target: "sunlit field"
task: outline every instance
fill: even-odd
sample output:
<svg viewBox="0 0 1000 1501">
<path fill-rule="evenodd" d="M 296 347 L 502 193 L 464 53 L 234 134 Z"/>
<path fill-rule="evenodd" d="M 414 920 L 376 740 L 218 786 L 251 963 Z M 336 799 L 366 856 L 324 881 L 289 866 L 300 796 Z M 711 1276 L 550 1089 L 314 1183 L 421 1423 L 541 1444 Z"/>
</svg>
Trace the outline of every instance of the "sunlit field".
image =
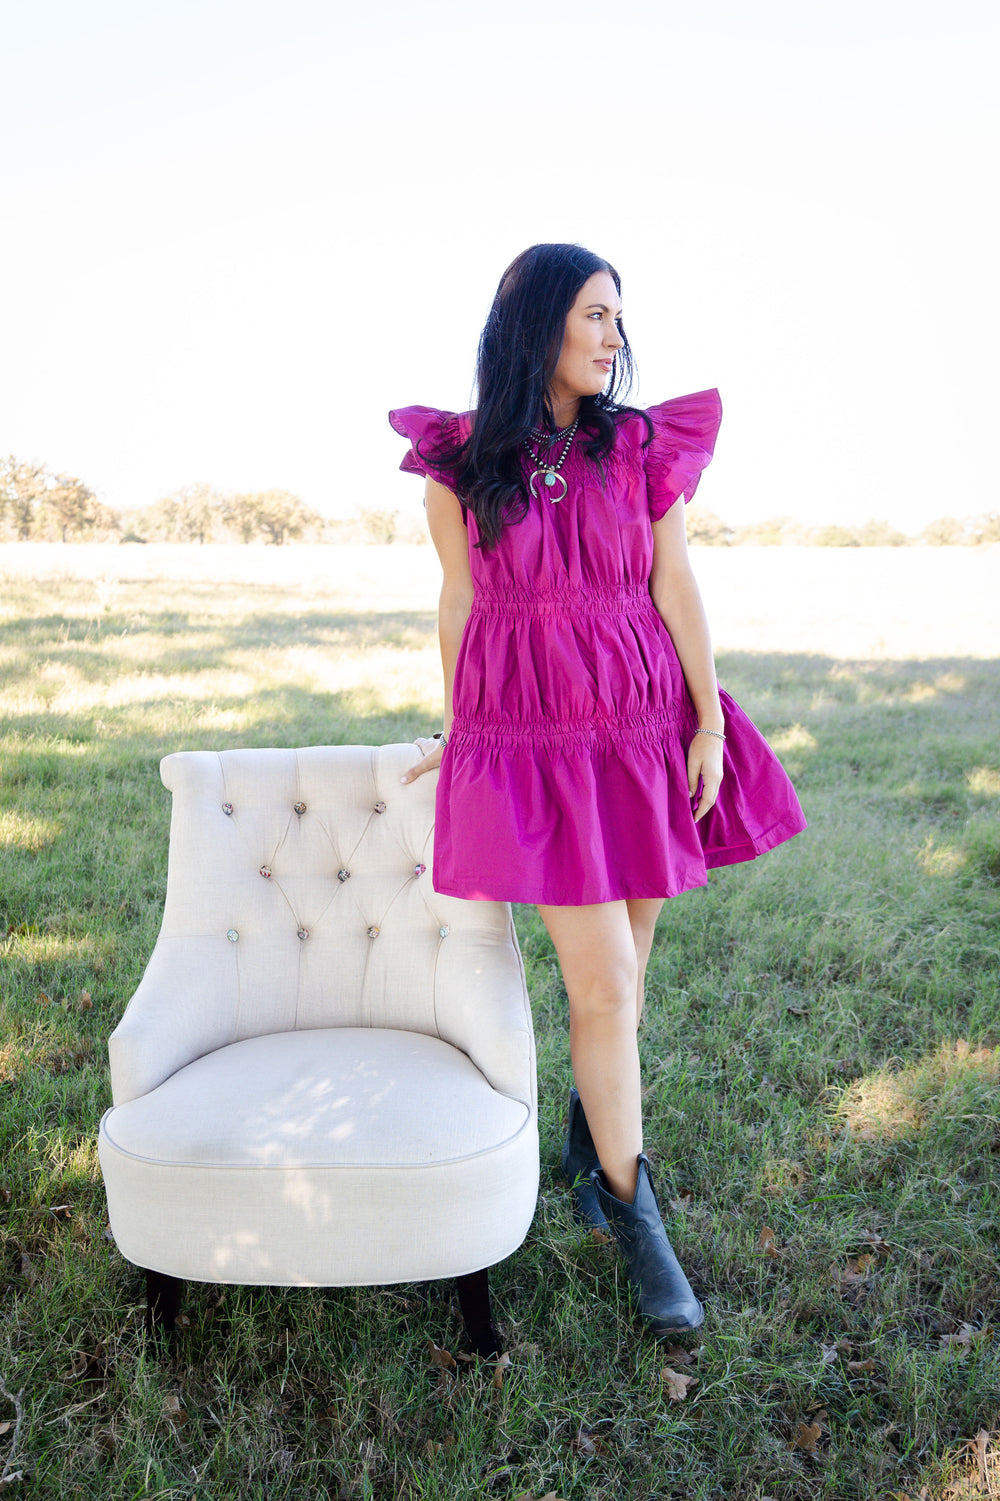
<svg viewBox="0 0 1000 1501">
<path fill-rule="evenodd" d="M 9 548 L 0 550 L 0 1218 L 3 1228 L 0 1424 L 0 1489 L 21 1497 L 233 1499 L 560 1498 L 564 1501 L 954 1501 L 1000 1494 L 1000 1350 L 996 1330 L 1000 1272 L 1000 682 L 995 549 L 702 549 L 694 557 L 714 623 L 721 678 L 771 739 L 794 778 L 811 824 L 807 833 L 759 862 L 714 873 L 707 888 L 669 902 L 659 925 L 643 1038 L 648 1139 L 671 1236 L 709 1313 L 699 1339 L 664 1349 L 637 1330 L 611 1247 L 579 1234 L 557 1168 L 569 1078 L 565 999 L 548 939 L 531 909 L 516 910 L 538 1040 L 542 1178 L 538 1212 L 524 1247 L 493 1273 L 509 1365 L 460 1361 L 462 1328 L 447 1284 L 338 1291 L 190 1287 L 174 1356 L 143 1346 L 141 1280 L 110 1242 L 96 1151 L 97 1120 L 110 1100 L 105 1046 L 154 945 L 164 894 L 169 800 L 157 776 L 160 756 L 177 749 L 409 740 L 440 723 L 433 553 L 427 548 Z"/>
</svg>

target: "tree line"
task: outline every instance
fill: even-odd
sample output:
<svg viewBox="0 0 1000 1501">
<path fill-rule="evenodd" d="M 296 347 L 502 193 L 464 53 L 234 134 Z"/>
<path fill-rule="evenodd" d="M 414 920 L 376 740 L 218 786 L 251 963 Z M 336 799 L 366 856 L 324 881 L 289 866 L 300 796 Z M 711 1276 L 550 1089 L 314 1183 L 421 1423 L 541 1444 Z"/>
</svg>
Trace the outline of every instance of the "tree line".
<svg viewBox="0 0 1000 1501">
<path fill-rule="evenodd" d="M 1000 542 L 1000 512 L 961 518 L 946 516 L 935 519 L 916 534 L 903 533 L 884 520 L 871 520 L 861 524 L 823 524 L 811 526 L 793 517 L 781 516 L 741 526 L 732 526 L 713 513 L 692 508 L 687 519 L 688 540 L 691 544 L 723 547 L 744 545 L 765 546 L 879 547 L 926 546 L 972 546 Z"/>
<path fill-rule="evenodd" d="M 10 458 L 0 459 L 0 541 L 114 541 L 138 543 L 264 543 L 268 544 L 362 542 L 381 544 L 427 540 L 422 518 L 415 512 L 411 521 L 402 524 L 396 511 L 360 510 L 352 519 L 326 518 L 292 493 L 279 489 L 245 493 L 227 493 L 203 482 L 188 485 L 146 507 L 119 512 L 103 504 L 79 477 L 51 472 L 44 466 Z M 935 519 L 913 536 L 879 519 L 858 525 L 830 524 L 811 526 L 787 515 L 741 526 L 733 526 L 714 514 L 695 507 L 687 514 L 689 542 L 709 546 L 794 545 L 849 547 L 930 545 L 971 546 L 1000 542 L 1000 512 L 962 518 L 946 516 Z"/>
<path fill-rule="evenodd" d="M 245 493 L 224 492 L 207 483 L 192 483 L 145 507 L 119 511 L 102 504 L 91 489 L 78 477 L 53 473 L 42 465 L 20 461 L 12 456 L 0 461 L 0 541 L 115 541 L 131 543 L 264 543 L 277 546 L 297 542 L 383 542 L 424 540 L 422 520 L 407 529 L 396 512 L 366 510 L 349 519 L 325 517 L 295 495 L 279 488 Z"/>
</svg>

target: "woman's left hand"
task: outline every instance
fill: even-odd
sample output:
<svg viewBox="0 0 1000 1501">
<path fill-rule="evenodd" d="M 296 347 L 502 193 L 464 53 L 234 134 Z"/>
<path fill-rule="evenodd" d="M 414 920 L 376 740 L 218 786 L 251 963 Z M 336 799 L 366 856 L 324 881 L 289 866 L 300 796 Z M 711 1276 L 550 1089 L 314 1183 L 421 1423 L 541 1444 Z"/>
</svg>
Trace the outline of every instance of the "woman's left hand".
<svg viewBox="0 0 1000 1501">
<path fill-rule="evenodd" d="M 689 792 L 692 799 L 695 823 L 699 822 L 715 804 L 723 776 L 723 741 L 715 735 L 697 734 L 693 737 L 688 754 L 688 770 Z"/>
<path fill-rule="evenodd" d="M 409 784 L 428 771 L 437 770 L 440 766 L 444 747 L 441 740 L 437 738 L 419 737 L 414 742 L 422 753 L 422 759 L 401 776 L 401 781 L 404 785 Z"/>
</svg>

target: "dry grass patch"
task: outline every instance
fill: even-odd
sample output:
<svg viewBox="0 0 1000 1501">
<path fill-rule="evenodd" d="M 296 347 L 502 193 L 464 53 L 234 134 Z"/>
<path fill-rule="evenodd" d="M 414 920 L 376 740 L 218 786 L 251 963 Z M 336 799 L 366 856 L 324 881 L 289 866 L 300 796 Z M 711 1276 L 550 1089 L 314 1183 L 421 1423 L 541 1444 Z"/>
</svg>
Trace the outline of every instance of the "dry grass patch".
<svg viewBox="0 0 1000 1501">
<path fill-rule="evenodd" d="M 839 1103 L 838 1114 L 856 1139 L 864 1141 L 896 1142 L 921 1130 L 932 1118 L 945 1119 L 975 1118 L 1000 1120 L 1000 1048 L 971 1047 L 967 1040 L 941 1041 L 931 1054 L 905 1067 L 889 1067 L 867 1075 L 850 1086 Z"/>
</svg>

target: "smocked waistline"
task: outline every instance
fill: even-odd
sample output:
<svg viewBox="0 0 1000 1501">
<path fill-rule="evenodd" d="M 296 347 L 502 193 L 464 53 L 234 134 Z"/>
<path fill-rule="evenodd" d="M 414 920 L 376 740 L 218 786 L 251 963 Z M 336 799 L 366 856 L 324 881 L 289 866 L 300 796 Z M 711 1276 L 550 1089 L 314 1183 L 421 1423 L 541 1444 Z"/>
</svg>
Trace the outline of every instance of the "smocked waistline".
<svg viewBox="0 0 1000 1501">
<path fill-rule="evenodd" d="M 616 742 L 659 741 L 665 733 L 690 728 L 691 714 L 684 703 L 615 716 L 581 716 L 566 718 L 493 718 L 476 714 L 455 714 L 449 734 L 449 744 L 467 739 L 478 744 L 515 745 L 560 741 L 612 743 Z"/>
<path fill-rule="evenodd" d="M 535 589 L 513 585 L 500 589 L 476 584 L 472 612 L 485 614 L 518 615 L 592 613 L 620 613 L 653 607 L 647 583 L 612 585 L 584 585 L 559 589 Z"/>
</svg>

